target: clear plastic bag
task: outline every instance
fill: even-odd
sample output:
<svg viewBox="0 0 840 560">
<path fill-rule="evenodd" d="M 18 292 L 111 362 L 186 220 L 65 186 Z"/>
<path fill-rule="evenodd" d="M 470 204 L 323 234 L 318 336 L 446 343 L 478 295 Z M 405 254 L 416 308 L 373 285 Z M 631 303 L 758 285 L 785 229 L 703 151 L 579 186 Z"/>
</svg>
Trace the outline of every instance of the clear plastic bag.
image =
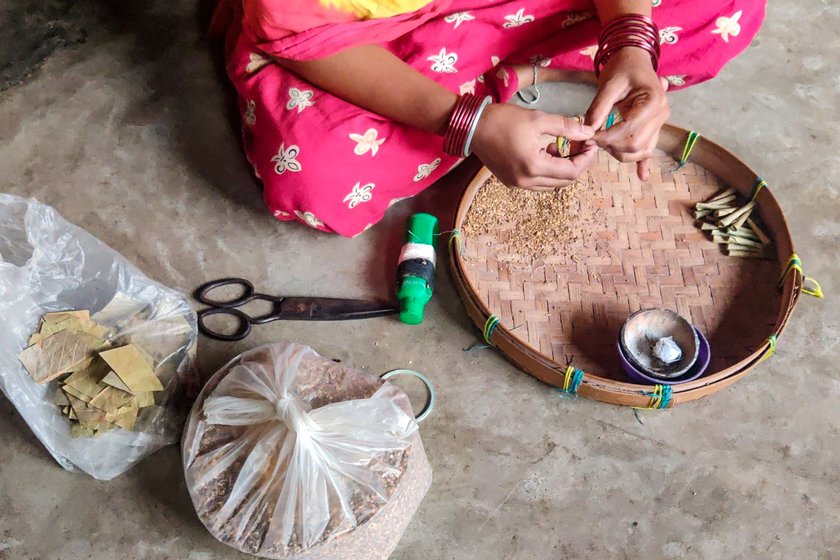
<svg viewBox="0 0 840 560">
<path fill-rule="evenodd" d="M 195 509 L 208 530 L 219 540 L 247 553 L 269 558 L 320 559 L 387 559 L 431 484 L 431 472 L 408 398 L 401 389 L 376 377 L 323 358 L 306 346 L 285 343 L 259 347 L 234 359 L 208 381 L 194 405 L 182 441 L 185 475 Z"/>
<path fill-rule="evenodd" d="M 81 470 L 100 480 L 107 480 L 119 475 L 150 454 L 178 441 L 185 416 L 183 393 L 188 390 L 195 392 L 197 377 L 193 364 L 197 332 L 195 315 L 184 296 L 149 279 L 123 257 L 85 231 L 66 221 L 52 208 L 34 201 L 0 193 L 0 315 L 4 323 L 0 335 L 0 388 L 55 459 L 67 470 Z M 68 420 L 51 400 L 56 388 L 55 383 L 37 384 L 18 360 L 18 354 L 27 346 L 30 335 L 37 330 L 41 316 L 52 311 L 87 309 L 92 313 L 102 310 L 116 295 L 123 303 L 97 319 L 111 330 L 109 341 L 114 344 L 135 343 L 152 354 L 156 365 L 155 372 L 165 389 L 156 395 L 157 405 L 144 410 L 132 431 L 117 429 L 95 437 L 72 437 Z"/>
</svg>

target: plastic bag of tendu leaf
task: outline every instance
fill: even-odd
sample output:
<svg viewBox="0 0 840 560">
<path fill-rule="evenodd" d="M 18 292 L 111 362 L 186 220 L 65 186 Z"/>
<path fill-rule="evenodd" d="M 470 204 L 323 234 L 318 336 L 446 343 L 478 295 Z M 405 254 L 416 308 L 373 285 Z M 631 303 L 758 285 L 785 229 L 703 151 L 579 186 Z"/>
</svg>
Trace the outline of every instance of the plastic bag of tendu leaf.
<svg viewBox="0 0 840 560">
<path fill-rule="evenodd" d="M 82 471 L 99 480 L 111 480 L 161 448 L 179 441 L 190 398 L 198 384 L 194 361 L 197 333 L 196 316 L 185 296 L 146 277 L 125 258 L 87 232 L 63 219 L 53 208 L 33 200 L 0 193 L 0 337 L 0 389 L 57 462 L 67 470 Z"/>
<path fill-rule="evenodd" d="M 430 486 L 432 475 L 408 398 L 401 389 L 378 378 L 324 358 L 305 345 L 282 343 L 259 347 L 234 358 L 208 381 L 191 411 L 181 444 L 187 485 L 198 516 L 215 538 L 241 551 L 272 559 L 386 559 L 391 553 Z"/>
</svg>

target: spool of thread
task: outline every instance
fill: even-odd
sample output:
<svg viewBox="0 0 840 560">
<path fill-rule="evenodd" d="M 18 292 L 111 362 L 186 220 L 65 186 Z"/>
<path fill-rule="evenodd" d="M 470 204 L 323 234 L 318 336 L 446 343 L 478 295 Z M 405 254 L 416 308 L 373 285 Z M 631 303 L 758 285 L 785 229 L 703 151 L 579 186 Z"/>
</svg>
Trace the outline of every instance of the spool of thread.
<svg viewBox="0 0 840 560">
<path fill-rule="evenodd" d="M 397 296 L 400 303 L 400 321 L 409 324 L 420 324 L 423 320 L 424 308 L 432 297 L 435 285 L 436 263 L 435 240 L 439 233 L 438 221 L 436 217 L 426 213 L 418 213 L 410 217 L 407 223 L 405 241 L 400 255 L 397 273 Z"/>
</svg>

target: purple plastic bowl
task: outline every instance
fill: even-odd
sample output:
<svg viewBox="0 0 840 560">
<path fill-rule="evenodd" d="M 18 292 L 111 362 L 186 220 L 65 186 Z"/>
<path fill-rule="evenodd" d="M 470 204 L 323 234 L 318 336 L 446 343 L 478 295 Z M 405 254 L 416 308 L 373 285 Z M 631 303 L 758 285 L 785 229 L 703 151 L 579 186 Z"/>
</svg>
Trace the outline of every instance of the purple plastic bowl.
<svg viewBox="0 0 840 560">
<path fill-rule="evenodd" d="M 709 343 L 702 333 L 695 327 L 695 331 L 698 335 L 699 343 L 698 356 L 695 364 L 691 367 L 687 373 L 680 377 L 671 379 L 661 379 L 645 374 L 634 367 L 626 358 L 620 346 L 620 342 L 616 344 L 623 368 L 626 374 L 634 381 L 644 384 L 653 384 L 670 385 L 683 383 L 697 379 L 705 373 L 709 366 L 711 355 Z"/>
</svg>

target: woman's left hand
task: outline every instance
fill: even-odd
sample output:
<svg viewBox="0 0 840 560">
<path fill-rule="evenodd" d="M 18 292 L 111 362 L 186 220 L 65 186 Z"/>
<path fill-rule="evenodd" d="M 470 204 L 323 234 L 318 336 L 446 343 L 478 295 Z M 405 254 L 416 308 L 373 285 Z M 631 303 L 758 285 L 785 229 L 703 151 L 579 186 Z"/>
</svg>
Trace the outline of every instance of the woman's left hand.
<svg viewBox="0 0 840 560">
<path fill-rule="evenodd" d="M 670 112 L 665 92 L 669 83 L 659 78 L 653 68 L 649 53 L 640 48 L 628 47 L 615 53 L 603 68 L 599 80 L 599 89 L 586 115 L 586 122 L 598 131 L 594 138 L 596 143 L 621 162 L 637 162 L 637 174 L 641 180 L 647 180 L 649 176 L 648 161 L 656 147 L 660 130 L 669 117 Z M 624 120 L 607 130 L 599 130 L 604 124 L 608 115 L 615 105 Z"/>
</svg>

